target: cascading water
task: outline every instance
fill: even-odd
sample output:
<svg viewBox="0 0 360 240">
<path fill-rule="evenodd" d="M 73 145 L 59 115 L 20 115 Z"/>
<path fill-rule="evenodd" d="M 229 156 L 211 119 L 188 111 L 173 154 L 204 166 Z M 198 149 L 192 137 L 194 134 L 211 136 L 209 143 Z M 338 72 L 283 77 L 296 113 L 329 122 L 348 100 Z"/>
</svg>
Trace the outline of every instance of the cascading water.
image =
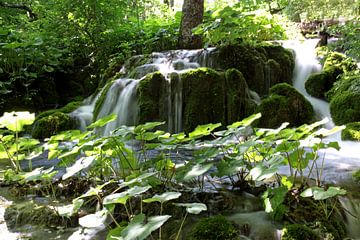
<svg viewBox="0 0 360 240">
<path fill-rule="evenodd" d="M 315 51 L 315 47 L 318 40 L 307 40 L 302 43 L 295 41 L 284 42 L 283 46 L 294 50 L 296 57 L 296 62 L 293 81 L 294 87 L 299 91 L 310 101 L 313 106 L 318 118 L 321 119 L 325 117 L 331 119 L 325 127 L 330 128 L 334 127 L 334 122 L 332 122 L 328 103 L 322 100 L 309 96 L 305 89 L 305 82 L 311 73 L 321 70 L 321 67 L 316 58 Z M 341 184 L 348 184 L 349 180 L 351 183 L 351 173 L 355 170 L 360 168 L 360 143 L 349 141 L 341 141 L 340 133 L 338 133 L 325 139 L 325 141 L 337 141 L 341 147 L 340 151 L 329 149 L 320 152 L 320 159 L 324 158 L 323 173 L 323 180 L 326 182 Z M 347 230 L 349 235 L 357 240 L 360 236 L 360 203 L 359 199 L 350 199 L 345 197 L 340 199 L 340 201 L 344 209 L 346 209 L 344 219 L 346 223 Z M 281 172 L 286 174 L 286 170 L 281 168 Z"/>
<path fill-rule="evenodd" d="M 98 114 L 95 120 L 99 119 L 113 113 L 117 114 L 117 120 L 109 124 L 104 128 L 99 131 L 100 134 L 107 135 L 113 130 L 122 125 L 136 125 L 138 122 L 138 113 L 139 109 L 137 104 L 136 91 L 139 82 L 148 74 L 158 71 L 163 75 L 167 81 L 167 117 L 168 131 L 173 132 L 180 132 L 182 129 L 182 82 L 179 74 L 187 70 L 211 65 L 211 60 L 206 56 L 214 49 L 191 50 L 180 50 L 157 53 L 152 53 L 145 64 L 136 64 L 136 62 L 140 62 L 145 59 L 145 56 L 136 56 L 130 59 L 128 63 L 124 65 L 120 71 L 124 77 L 116 80 L 109 89 L 106 94 L 105 98 Z M 77 119 L 82 130 L 94 120 L 93 116 L 96 100 L 101 96 L 100 92 L 95 99 L 87 99 L 81 107 L 70 114 Z M 134 64 L 139 66 L 134 68 Z M 175 77 L 176 81 L 172 81 Z"/>
</svg>

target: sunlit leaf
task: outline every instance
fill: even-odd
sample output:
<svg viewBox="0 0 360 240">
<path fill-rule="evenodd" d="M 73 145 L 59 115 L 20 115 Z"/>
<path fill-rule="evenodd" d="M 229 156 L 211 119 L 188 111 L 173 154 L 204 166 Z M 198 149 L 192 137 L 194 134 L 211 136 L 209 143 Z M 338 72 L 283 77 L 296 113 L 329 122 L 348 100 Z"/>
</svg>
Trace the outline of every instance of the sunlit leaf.
<svg viewBox="0 0 360 240">
<path fill-rule="evenodd" d="M 213 165 L 212 163 L 208 163 L 210 164 L 206 164 L 200 165 L 202 164 L 197 164 L 191 168 L 191 170 L 186 173 L 183 180 L 186 181 L 190 180 L 194 178 L 202 175 L 206 173 Z"/>
<path fill-rule="evenodd" d="M 236 122 L 226 127 L 229 129 L 236 128 L 237 128 L 241 126 L 249 126 L 256 120 L 260 118 L 261 118 L 261 113 L 256 113 L 258 114 L 254 114 L 238 122 Z"/>
<path fill-rule="evenodd" d="M 344 195 L 346 194 L 346 190 L 342 189 L 339 187 L 334 187 L 330 186 L 326 191 L 324 188 L 318 187 L 312 187 L 307 189 L 301 193 L 301 196 L 304 197 L 312 197 L 316 200 L 323 200 L 334 197 L 340 195 Z"/>
<path fill-rule="evenodd" d="M 221 123 L 216 123 L 218 124 L 209 124 L 197 126 L 195 130 L 194 131 L 189 133 L 189 137 L 192 138 L 196 138 L 206 136 L 210 134 L 213 130 L 221 126 Z"/>
<path fill-rule="evenodd" d="M 108 123 L 113 121 L 117 119 L 117 115 L 113 113 L 114 114 L 111 114 L 103 118 L 102 118 L 91 124 L 86 128 L 91 129 L 93 129 L 97 127 L 102 127 L 106 125 Z"/>
<path fill-rule="evenodd" d="M 154 202 L 158 202 L 162 203 L 175 199 L 179 198 L 181 195 L 181 193 L 179 192 L 166 192 L 159 195 L 157 194 L 152 197 L 153 198 L 144 199 L 143 202 L 148 203 Z"/>
<path fill-rule="evenodd" d="M 73 176 L 84 169 L 85 169 L 91 165 L 94 161 L 96 158 L 96 156 L 90 156 L 86 157 L 82 157 L 75 162 L 75 164 L 67 168 L 66 167 L 66 172 L 62 177 L 63 180 Z"/>
<path fill-rule="evenodd" d="M 205 211 L 207 210 L 207 206 L 205 204 L 201 203 L 174 203 L 174 205 L 182 207 L 185 207 L 187 212 L 191 214 L 198 214 L 203 211 Z"/>
<path fill-rule="evenodd" d="M 106 209 L 102 209 L 104 210 L 98 211 L 94 214 L 90 214 L 83 217 L 79 218 L 79 223 L 82 227 L 91 228 L 105 228 L 106 226 L 106 224 L 105 223 L 108 215 L 108 211 Z"/>
<path fill-rule="evenodd" d="M 26 125 L 30 125 L 34 122 L 35 118 L 35 114 L 27 112 L 5 112 L 3 116 L 1 117 L 0 118 L 0 128 L 4 127 L 10 130 L 15 132 L 19 132 L 22 131 L 24 126 Z"/>
</svg>

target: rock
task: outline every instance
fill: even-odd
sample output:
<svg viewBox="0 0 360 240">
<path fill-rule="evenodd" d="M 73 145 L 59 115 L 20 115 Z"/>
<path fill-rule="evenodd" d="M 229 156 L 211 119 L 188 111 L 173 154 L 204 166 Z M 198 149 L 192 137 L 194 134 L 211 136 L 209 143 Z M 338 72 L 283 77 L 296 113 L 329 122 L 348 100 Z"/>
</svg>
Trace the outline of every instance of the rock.
<svg viewBox="0 0 360 240">
<path fill-rule="evenodd" d="M 7 225 L 10 229 L 14 229 L 21 226 L 29 224 L 34 225 L 40 225 L 50 227 L 57 227 L 61 226 L 66 227 L 73 227 L 77 225 L 77 217 L 68 218 L 60 216 L 54 209 L 47 206 L 38 205 L 31 201 L 18 204 L 14 204 L 6 208 L 4 216 Z"/>
<path fill-rule="evenodd" d="M 314 73 L 309 76 L 305 83 L 305 88 L 306 90 L 311 96 L 323 99 L 326 99 L 326 94 L 333 86 L 333 84 L 337 81 L 338 73 L 337 75 L 337 71 L 334 67 L 330 67 L 325 70 L 319 73 Z"/>
<path fill-rule="evenodd" d="M 233 224 L 222 215 L 217 215 L 219 216 L 215 216 L 201 219 L 194 225 L 186 239 L 197 240 L 206 240 L 235 239 L 239 239 L 239 231 L 235 228 Z"/>
<path fill-rule="evenodd" d="M 305 123 L 309 123 L 313 119 L 314 111 L 312 105 L 295 88 L 286 83 L 282 83 L 274 86 L 270 89 L 270 95 L 262 101 L 260 105 L 257 107 L 256 112 L 261 112 L 262 116 L 258 122 L 258 126 L 262 127 L 271 128 L 275 128 L 280 126 L 284 122 L 289 122 L 291 126 L 299 126 Z"/>
<path fill-rule="evenodd" d="M 340 125 L 360 121 L 360 76 L 355 72 L 351 75 L 344 75 L 340 80 L 336 82 L 331 90 L 327 93 L 327 97 L 330 101 L 330 112 L 332 117 L 335 124 Z"/>
<path fill-rule="evenodd" d="M 32 133 L 32 137 L 38 139 L 43 139 L 51 136 L 61 132 L 62 131 L 73 129 L 76 127 L 76 123 L 74 119 L 73 119 L 67 114 L 60 112 L 56 112 L 52 114 L 41 118 L 38 118 L 33 125 Z"/>
</svg>

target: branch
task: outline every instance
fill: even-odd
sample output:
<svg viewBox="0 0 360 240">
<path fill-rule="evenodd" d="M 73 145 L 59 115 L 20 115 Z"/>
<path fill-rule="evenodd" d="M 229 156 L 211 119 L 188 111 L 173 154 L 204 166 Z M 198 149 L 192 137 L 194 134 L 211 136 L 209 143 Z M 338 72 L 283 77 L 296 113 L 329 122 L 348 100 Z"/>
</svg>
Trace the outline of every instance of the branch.
<svg viewBox="0 0 360 240">
<path fill-rule="evenodd" d="M 4 2 L 0 2 L 0 7 L 6 8 L 10 8 L 23 10 L 27 12 L 28 16 L 31 20 L 37 20 L 37 16 L 32 10 L 29 6 L 18 4 L 13 4 Z"/>
</svg>

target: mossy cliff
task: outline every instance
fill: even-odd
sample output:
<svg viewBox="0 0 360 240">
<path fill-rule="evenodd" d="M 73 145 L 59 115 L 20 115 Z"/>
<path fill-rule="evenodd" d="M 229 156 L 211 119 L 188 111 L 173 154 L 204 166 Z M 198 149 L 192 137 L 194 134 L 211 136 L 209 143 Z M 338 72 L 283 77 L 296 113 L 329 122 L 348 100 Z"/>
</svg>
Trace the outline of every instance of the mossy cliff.
<svg viewBox="0 0 360 240">
<path fill-rule="evenodd" d="M 209 58 L 211 59 L 209 67 L 225 70 L 231 68 L 237 69 L 243 74 L 250 89 L 255 90 L 260 96 L 268 94 L 269 88 L 275 84 L 283 82 L 291 83 L 292 79 L 293 71 L 295 64 L 293 55 L 291 51 L 287 50 L 280 46 L 276 45 L 267 45 L 254 47 L 247 45 L 237 45 L 235 46 L 223 46 L 211 52 Z"/>
<path fill-rule="evenodd" d="M 142 123 L 150 121 L 165 121 L 169 122 L 168 116 L 169 98 L 174 102 L 174 92 L 180 92 L 182 101 L 181 108 L 183 128 L 186 131 L 190 131 L 198 125 L 211 122 L 215 123 L 220 122 L 225 125 L 241 119 L 253 113 L 256 106 L 256 104 L 251 100 L 247 84 L 241 72 L 235 69 L 230 69 L 225 72 L 219 72 L 209 68 L 201 68 L 192 70 L 179 74 L 173 74 L 171 77 L 171 86 L 169 86 L 169 82 L 158 72 L 152 74 L 148 74 L 145 79 L 141 80 L 137 88 L 138 102 L 140 110 L 139 122 Z"/>
<path fill-rule="evenodd" d="M 256 111 L 262 113 L 262 117 L 257 124 L 261 127 L 275 128 L 280 126 L 282 122 L 289 122 L 291 126 L 298 126 L 307 123 L 311 122 L 313 120 L 314 112 L 312 105 L 306 100 L 302 94 L 298 92 L 295 88 L 286 83 L 282 83 L 274 86 L 270 89 L 270 95 L 264 99 L 258 107 L 257 107 Z"/>
</svg>

